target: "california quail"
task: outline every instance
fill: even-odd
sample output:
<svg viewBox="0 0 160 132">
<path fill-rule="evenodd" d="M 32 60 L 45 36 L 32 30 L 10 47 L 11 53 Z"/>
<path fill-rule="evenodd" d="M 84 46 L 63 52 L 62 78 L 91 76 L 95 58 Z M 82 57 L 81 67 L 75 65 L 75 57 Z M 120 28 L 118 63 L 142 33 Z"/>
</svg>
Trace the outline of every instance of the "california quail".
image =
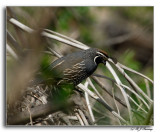
<svg viewBox="0 0 160 132">
<path fill-rule="evenodd" d="M 45 68 L 40 76 L 40 79 L 37 81 L 35 82 L 40 83 L 44 83 L 57 85 L 69 83 L 74 85 L 75 86 L 82 82 L 85 79 L 91 75 L 96 69 L 99 63 L 101 63 L 105 64 L 108 57 L 107 53 L 101 50 L 95 48 L 92 48 L 85 50 L 69 54 L 66 56 L 60 58 L 55 61 Z"/>
</svg>

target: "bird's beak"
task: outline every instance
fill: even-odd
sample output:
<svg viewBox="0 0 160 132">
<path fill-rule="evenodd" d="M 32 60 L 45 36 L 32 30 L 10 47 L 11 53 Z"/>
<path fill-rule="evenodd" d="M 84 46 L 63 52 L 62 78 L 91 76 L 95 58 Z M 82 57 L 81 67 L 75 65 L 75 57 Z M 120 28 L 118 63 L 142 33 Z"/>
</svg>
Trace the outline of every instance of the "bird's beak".
<svg viewBox="0 0 160 132">
<path fill-rule="evenodd" d="M 106 65 L 106 61 L 108 60 L 104 60 L 101 62 L 105 65 Z"/>
</svg>

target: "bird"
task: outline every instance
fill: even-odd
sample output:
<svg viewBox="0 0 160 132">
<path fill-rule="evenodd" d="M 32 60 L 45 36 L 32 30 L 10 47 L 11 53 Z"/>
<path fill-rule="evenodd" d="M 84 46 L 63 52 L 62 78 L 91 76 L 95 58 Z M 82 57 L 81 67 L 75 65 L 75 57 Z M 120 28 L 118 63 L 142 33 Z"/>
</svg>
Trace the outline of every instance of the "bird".
<svg viewBox="0 0 160 132">
<path fill-rule="evenodd" d="M 93 73 L 97 68 L 100 63 L 104 64 L 105 65 L 108 58 L 110 58 L 106 52 L 97 48 L 89 48 L 89 49 L 76 52 L 72 53 L 69 54 L 60 58 L 59 58 L 53 62 L 48 66 L 44 68 L 43 68 L 42 72 L 38 75 L 38 79 L 34 81 L 33 80 L 33 84 L 41 84 L 45 83 L 49 85 L 53 85 L 52 84 L 57 86 L 60 85 L 71 84 L 74 86 L 76 86 L 88 77 L 93 74 Z"/>
</svg>

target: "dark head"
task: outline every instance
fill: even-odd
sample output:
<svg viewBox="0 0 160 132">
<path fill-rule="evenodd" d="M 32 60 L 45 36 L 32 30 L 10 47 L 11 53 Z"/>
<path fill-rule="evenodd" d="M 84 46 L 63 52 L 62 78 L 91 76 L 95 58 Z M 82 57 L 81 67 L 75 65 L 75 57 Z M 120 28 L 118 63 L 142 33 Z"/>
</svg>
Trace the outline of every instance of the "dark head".
<svg viewBox="0 0 160 132">
<path fill-rule="evenodd" d="M 98 49 L 96 49 L 96 56 L 94 57 L 94 61 L 96 64 L 103 63 L 105 66 L 107 59 L 108 61 L 109 56 L 108 55 L 105 51 Z"/>
</svg>

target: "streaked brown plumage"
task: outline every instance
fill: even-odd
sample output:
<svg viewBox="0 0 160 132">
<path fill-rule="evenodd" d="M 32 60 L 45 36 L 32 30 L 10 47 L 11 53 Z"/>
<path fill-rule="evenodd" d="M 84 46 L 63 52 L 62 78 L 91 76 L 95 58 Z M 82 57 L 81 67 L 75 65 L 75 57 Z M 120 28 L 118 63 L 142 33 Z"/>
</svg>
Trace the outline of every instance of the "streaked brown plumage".
<svg viewBox="0 0 160 132">
<path fill-rule="evenodd" d="M 92 74 L 96 69 L 99 63 L 101 63 L 105 64 L 108 57 L 107 53 L 101 50 L 95 48 L 91 48 L 86 50 L 85 50 L 69 54 L 65 56 L 58 59 L 52 63 L 46 68 L 43 70 L 41 75 L 40 75 L 38 80 L 37 83 L 42 83 L 47 82 L 47 84 L 51 84 L 58 85 L 65 84 L 67 83 L 72 84 L 75 86 L 77 85 Z"/>
</svg>

